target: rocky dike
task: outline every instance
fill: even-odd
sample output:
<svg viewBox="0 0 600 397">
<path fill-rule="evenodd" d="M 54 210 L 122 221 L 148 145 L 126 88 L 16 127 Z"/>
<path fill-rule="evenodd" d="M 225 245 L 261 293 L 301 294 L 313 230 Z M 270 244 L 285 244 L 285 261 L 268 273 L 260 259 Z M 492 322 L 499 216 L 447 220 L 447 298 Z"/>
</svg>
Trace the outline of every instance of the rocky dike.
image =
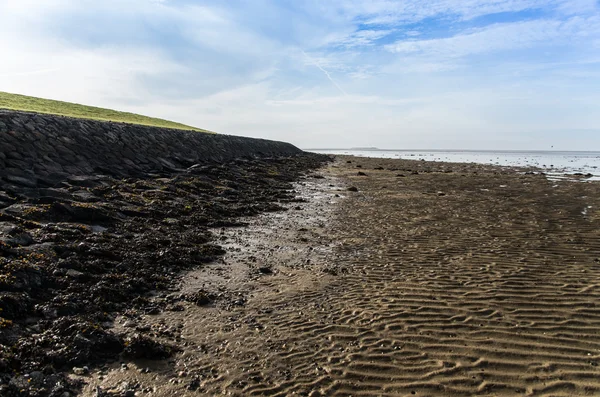
<svg viewBox="0 0 600 397">
<path fill-rule="evenodd" d="M 283 210 L 282 204 L 296 201 L 292 183 L 304 174 L 328 161 L 327 157 L 305 153 L 287 143 L 255 139 L 8 111 L 0 111 L 0 396 L 76 396 L 82 385 L 68 375 L 85 373 L 95 366 L 111 362 L 169 357 L 179 348 L 156 341 L 141 329 L 114 330 L 114 318 L 134 313 L 157 314 L 163 311 L 180 311 L 182 301 L 203 305 L 217 299 L 225 299 L 201 291 L 185 294 L 177 293 L 178 281 L 184 270 L 195 269 L 225 254 L 211 228 L 243 225 L 241 218 L 265 212 Z M 166 326 L 153 333 L 173 332 Z"/>
</svg>

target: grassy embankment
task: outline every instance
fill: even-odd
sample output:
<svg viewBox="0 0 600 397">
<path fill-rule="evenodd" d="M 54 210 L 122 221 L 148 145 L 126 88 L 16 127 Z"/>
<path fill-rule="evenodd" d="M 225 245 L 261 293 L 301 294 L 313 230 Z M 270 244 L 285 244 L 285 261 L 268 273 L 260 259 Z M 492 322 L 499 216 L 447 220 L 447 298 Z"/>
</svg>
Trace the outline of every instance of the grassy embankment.
<svg viewBox="0 0 600 397">
<path fill-rule="evenodd" d="M 48 114 L 52 114 L 78 118 L 127 123 L 174 129 L 189 130 L 212 133 L 211 131 L 205 130 L 166 120 L 125 112 L 59 101 L 39 98 L 3 92 L 0 92 L 0 109 L 6 109 Z"/>
</svg>

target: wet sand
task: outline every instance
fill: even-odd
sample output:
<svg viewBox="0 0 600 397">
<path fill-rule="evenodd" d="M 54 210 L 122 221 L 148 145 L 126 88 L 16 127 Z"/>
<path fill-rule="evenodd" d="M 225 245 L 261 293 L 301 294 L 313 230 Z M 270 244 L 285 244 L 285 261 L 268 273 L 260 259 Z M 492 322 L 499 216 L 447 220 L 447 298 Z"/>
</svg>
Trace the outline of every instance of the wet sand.
<svg viewBox="0 0 600 397">
<path fill-rule="evenodd" d="M 320 173 L 325 179 L 309 177 L 297 189 L 307 202 L 288 204 L 290 211 L 261 216 L 248 228 L 223 228 L 222 241 L 227 251 L 224 260 L 187 275 L 181 287 L 184 291 L 201 291 L 219 298 L 206 307 L 183 302 L 181 311 L 133 317 L 137 328 L 163 342 L 177 345 L 183 351 L 168 361 L 142 361 L 104 368 L 88 377 L 84 395 L 123 395 L 128 392 L 151 396 L 194 395 L 263 395 L 516 396 L 599 396 L 600 390 L 600 184 L 571 181 L 549 182 L 544 176 L 491 166 L 340 157 Z"/>
</svg>

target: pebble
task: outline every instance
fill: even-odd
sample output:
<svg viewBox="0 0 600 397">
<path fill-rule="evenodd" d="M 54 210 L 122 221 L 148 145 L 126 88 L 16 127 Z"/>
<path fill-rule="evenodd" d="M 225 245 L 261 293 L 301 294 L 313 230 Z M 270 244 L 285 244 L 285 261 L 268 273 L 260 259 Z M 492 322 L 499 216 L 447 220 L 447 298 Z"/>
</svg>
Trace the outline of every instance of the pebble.
<svg viewBox="0 0 600 397">
<path fill-rule="evenodd" d="M 73 369 L 73 373 L 76 375 L 81 376 L 85 375 L 89 373 L 89 368 L 87 367 L 74 367 Z"/>
</svg>

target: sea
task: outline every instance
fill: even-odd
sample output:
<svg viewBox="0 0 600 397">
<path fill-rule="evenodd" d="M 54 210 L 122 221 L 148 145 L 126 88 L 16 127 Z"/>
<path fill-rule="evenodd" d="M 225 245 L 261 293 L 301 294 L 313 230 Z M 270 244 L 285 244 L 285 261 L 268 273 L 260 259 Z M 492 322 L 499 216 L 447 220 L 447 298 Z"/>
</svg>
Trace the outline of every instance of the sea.
<svg viewBox="0 0 600 397">
<path fill-rule="evenodd" d="M 307 151 L 316 153 L 349 155 L 362 157 L 385 158 L 392 158 L 447 162 L 489 164 L 510 167 L 534 167 L 544 172 L 551 180 L 567 179 L 571 180 L 575 174 L 581 174 L 589 176 L 576 179 L 583 181 L 600 181 L 600 151 L 494 151 L 454 150 L 450 151 L 442 150 L 391 150 L 369 148 L 365 149 L 307 149 Z"/>
</svg>

